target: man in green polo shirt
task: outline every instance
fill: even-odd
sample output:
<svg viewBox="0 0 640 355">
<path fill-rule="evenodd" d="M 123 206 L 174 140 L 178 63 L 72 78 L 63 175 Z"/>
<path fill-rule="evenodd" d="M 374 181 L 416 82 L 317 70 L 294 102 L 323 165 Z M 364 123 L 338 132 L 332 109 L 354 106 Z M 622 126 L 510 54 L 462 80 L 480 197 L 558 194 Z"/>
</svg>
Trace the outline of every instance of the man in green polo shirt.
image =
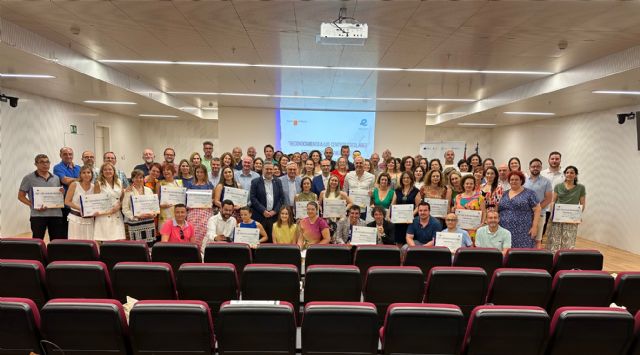
<svg viewBox="0 0 640 355">
<path fill-rule="evenodd" d="M 503 255 L 511 246 L 511 232 L 499 225 L 499 216 L 498 212 L 492 210 L 487 212 L 487 218 L 486 216 L 487 225 L 481 227 L 477 230 L 475 243 L 476 247 L 495 248 L 503 252 Z"/>
</svg>

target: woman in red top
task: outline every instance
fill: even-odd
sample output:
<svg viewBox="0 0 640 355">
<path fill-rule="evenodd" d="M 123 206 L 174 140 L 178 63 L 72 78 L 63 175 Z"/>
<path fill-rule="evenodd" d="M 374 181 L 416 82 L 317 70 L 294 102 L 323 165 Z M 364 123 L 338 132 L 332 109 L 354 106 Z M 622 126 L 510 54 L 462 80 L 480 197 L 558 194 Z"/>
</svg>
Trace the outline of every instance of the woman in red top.
<svg viewBox="0 0 640 355">
<path fill-rule="evenodd" d="M 336 169 L 331 172 L 331 174 L 337 176 L 339 181 L 340 187 L 342 189 L 344 184 L 344 180 L 346 175 L 348 172 L 348 167 L 346 159 L 344 157 L 340 157 L 337 161 L 336 165 Z"/>
</svg>

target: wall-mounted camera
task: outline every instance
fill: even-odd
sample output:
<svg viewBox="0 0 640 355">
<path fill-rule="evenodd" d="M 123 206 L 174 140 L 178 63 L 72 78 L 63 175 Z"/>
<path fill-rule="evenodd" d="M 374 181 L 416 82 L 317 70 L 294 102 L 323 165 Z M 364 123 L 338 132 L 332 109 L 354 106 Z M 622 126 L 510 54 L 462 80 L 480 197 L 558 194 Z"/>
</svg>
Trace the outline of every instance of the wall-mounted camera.
<svg viewBox="0 0 640 355">
<path fill-rule="evenodd" d="M 0 94 L 0 102 L 9 102 L 9 105 L 14 108 L 18 106 L 18 102 L 19 98 L 17 97 L 13 97 L 2 94 Z"/>
</svg>

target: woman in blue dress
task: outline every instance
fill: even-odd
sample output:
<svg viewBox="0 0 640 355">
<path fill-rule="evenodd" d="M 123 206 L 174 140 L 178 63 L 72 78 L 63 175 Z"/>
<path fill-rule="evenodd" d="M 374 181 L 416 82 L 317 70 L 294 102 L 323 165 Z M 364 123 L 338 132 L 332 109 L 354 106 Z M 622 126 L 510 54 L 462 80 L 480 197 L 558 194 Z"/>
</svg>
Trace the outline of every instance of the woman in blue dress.
<svg viewBox="0 0 640 355">
<path fill-rule="evenodd" d="M 530 189 L 524 188 L 525 177 L 523 173 L 519 171 L 513 171 L 509 173 L 510 189 L 504 193 L 500 201 L 499 206 L 500 225 L 512 233 L 512 248 L 535 248 L 535 237 L 537 233 L 538 220 L 540 217 L 540 205 L 534 191 Z"/>
</svg>

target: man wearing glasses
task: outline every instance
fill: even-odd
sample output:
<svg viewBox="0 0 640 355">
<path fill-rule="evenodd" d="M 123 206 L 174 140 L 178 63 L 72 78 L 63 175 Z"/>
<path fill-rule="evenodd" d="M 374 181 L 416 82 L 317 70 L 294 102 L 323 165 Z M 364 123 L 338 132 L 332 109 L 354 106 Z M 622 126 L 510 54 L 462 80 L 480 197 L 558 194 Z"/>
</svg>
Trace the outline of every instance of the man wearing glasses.
<svg viewBox="0 0 640 355">
<path fill-rule="evenodd" d="M 537 230 L 536 241 L 536 248 L 541 248 L 542 237 L 543 235 L 545 223 L 545 217 L 548 207 L 552 200 L 552 194 L 553 188 L 551 180 L 541 175 L 542 163 L 540 159 L 534 157 L 529 164 L 530 175 L 523 186 L 534 191 L 541 208 L 541 218 L 539 218 L 539 222 Z"/>
<path fill-rule="evenodd" d="M 445 218 L 445 222 L 447 227 L 441 232 L 462 234 L 461 247 L 470 247 L 473 245 L 470 237 L 467 231 L 462 229 L 457 226 L 458 219 L 455 213 L 448 213 Z M 437 235 L 436 238 L 437 240 Z"/>
<path fill-rule="evenodd" d="M 50 240 L 57 239 L 66 239 L 66 229 L 61 208 L 48 208 L 41 206 L 33 206 L 31 202 L 31 192 L 33 187 L 58 187 L 63 191 L 59 177 L 50 173 L 50 161 L 47 155 L 43 154 L 38 154 L 35 158 L 35 162 L 36 170 L 26 175 L 21 182 L 18 194 L 18 200 L 24 204 L 30 207 L 30 221 L 33 238 L 43 239 L 47 230 L 49 234 Z"/>
</svg>

